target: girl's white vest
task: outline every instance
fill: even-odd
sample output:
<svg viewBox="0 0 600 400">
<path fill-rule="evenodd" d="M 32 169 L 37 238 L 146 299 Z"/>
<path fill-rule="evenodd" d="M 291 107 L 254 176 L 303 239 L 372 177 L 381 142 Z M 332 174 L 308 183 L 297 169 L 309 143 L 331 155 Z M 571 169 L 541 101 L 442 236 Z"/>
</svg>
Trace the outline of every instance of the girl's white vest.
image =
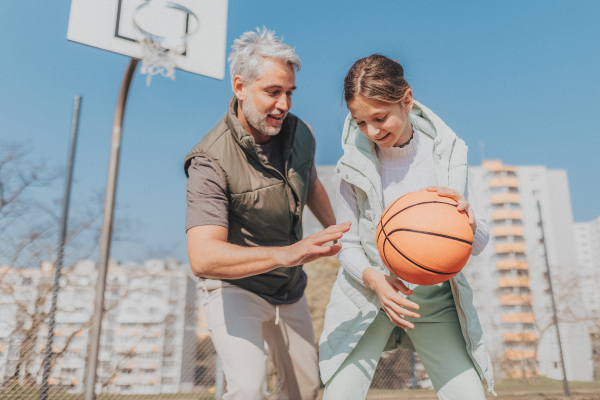
<svg viewBox="0 0 600 400">
<path fill-rule="evenodd" d="M 344 269 L 340 268 L 332 290 L 330 301 L 326 309 L 325 324 L 319 345 L 320 370 L 322 381 L 327 383 L 345 360 L 374 319 L 381 306 L 376 293 L 355 281 Z M 336 171 L 339 177 L 355 186 L 360 214 L 358 220 L 358 228 L 365 253 L 372 267 L 387 275 L 391 274 L 380 259 L 376 243 L 376 226 L 384 209 L 379 161 L 376 154 L 374 143 L 366 138 L 359 130 L 354 120 L 348 115 L 346 119 L 342 135 L 342 145 L 344 154 L 337 164 Z M 409 117 L 413 126 L 434 139 L 433 155 L 437 185 L 452 188 L 464 194 L 467 177 L 467 147 L 444 122 L 429 109 L 416 101 Z M 482 330 L 472 300 L 472 290 L 463 274 L 459 273 L 450 281 L 458 315 L 468 352 L 472 359 L 481 378 L 487 381 L 489 391 L 493 393 L 494 380 L 491 362 L 484 344 Z M 390 340 L 389 345 L 394 346 L 395 342 Z"/>
</svg>

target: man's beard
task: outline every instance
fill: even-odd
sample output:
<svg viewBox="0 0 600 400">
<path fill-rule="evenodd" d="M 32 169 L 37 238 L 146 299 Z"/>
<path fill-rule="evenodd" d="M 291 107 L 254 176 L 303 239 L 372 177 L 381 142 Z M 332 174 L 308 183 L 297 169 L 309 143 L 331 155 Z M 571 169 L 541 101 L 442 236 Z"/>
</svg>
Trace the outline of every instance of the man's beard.
<svg viewBox="0 0 600 400">
<path fill-rule="evenodd" d="M 281 130 L 281 126 L 277 127 L 269 126 L 267 122 L 267 114 L 263 115 L 255 108 L 251 97 L 249 97 L 244 101 L 242 103 L 242 111 L 249 125 L 263 134 L 267 136 L 274 136 L 278 134 Z"/>
</svg>

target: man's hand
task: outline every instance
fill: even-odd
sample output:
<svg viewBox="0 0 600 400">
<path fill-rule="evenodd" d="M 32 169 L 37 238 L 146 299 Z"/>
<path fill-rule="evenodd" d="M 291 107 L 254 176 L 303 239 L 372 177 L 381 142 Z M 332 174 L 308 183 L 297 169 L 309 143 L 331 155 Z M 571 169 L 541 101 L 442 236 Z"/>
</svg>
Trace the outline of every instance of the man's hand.
<svg viewBox="0 0 600 400">
<path fill-rule="evenodd" d="M 347 222 L 340 224 L 331 226 L 318 233 L 311 235 L 292 245 L 281 248 L 282 266 L 290 267 L 310 262 L 322 257 L 331 256 L 337 254 L 341 249 L 341 244 L 336 241 L 343 236 L 343 233 L 347 232 L 350 228 L 351 222 Z M 329 242 L 335 242 L 330 246 L 325 246 Z"/>
<path fill-rule="evenodd" d="M 290 267 L 316 260 L 321 257 L 333 255 L 339 252 L 342 244 L 336 243 L 331 246 L 324 245 L 339 239 L 350 229 L 350 222 L 338 225 L 333 225 L 292 245 L 280 247 L 246 247 L 233 244 L 227 242 L 228 232 L 227 228 L 220 226 L 197 226 L 189 229 L 187 233 L 188 253 L 192 272 L 199 277 L 223 279 L 237 279 L 267 272 L 279 267 Z"/>
<path fill-rule="evenodd" d="M 414 324 L 404 319 L 406 316 L 415 318 L 419 318 L 421 315 L 406 308 L 419 309 L 419 305 L 409 300 L 398 294 L 400 292 L 408 296 L 414 292 L 407 288 L 402 281 L 392 276 L 385 275 L 371 267 L 367 267 L 363 273 L 363 280 L 367 286 L 374 291 L 378 296 L 383 309 L 394 324 L 402 328 L 414 328 Z"/>
</svg>

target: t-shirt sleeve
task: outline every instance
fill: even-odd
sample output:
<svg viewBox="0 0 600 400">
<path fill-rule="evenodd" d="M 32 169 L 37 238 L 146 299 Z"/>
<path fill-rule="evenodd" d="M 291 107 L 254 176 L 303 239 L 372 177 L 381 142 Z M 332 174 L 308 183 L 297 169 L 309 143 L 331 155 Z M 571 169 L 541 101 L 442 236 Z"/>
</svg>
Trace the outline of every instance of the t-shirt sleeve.
<svg viewBox="0 0 600 400">
<path fill-rule="evenodd" d="M 213 225 L 222 226 L 228 228 L 228 208 L 229 204 L 225 177 L 218 167 L 208 159 L 204 157 L 194 157 L 191 161 L 188 171 L 188 180 L 186 186 L 187 193 L 186 196 L 187 203 L 186 220 L 186 231 L 194 226 Z"/>
</svg>

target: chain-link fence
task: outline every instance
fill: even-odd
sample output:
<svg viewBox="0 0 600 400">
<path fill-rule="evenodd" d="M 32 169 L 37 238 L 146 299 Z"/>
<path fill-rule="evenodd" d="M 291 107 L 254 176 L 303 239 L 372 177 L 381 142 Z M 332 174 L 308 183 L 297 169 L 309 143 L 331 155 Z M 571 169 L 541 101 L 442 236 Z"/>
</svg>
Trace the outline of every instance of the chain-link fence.
<svg viewBox="0 0 600 400">
<path fill-rule="evenodd" d="M 175 262 L 149 261 L 142 265 L 110 263 L 108 276 L 96 384 L 98 399 L 218 399 L 226 389 L 226 383 L 204 322 L 205 317 L 198 301 L 197 290 L 186 266 Z M 5 267 L 0 271 L 0 400 L 30 399 L 83 399 L 94 300 L 96 267 L 92 261 L 83 261 L 63 271 L 54 321 L 48 321 L 54 268 L 47 263 L 40 268 L 16 269 Z M 600 338 L 595 332 L 586 361 L 593 362 L 593 380 L 586 381 L 551 379 L 540 374 L 510 380 L 502 359 L 494 359 L 498 382 L 497 390 L 503 398 L 561 398 L 567 390 L 573 399 L 600 399 L 599 360 Z M 385 354 L 380 361 L 369 394 L 370 399 L 404 398 L 436 399 L 427 375 L 416 354 L 403 348 Z M 309 278 L 307 294 L 314 322 L 315 336 L 318 340 L 323 326 L 324 312 L 339 265 L 333 256 L 304 266 Z M 273 398 L 277 398 L 277 375 L 271 363 L 268 387 Z M 45 368 L 48 378 L 47 386 L 41 385 Z M 44 353 L 49 342 L 52 347 L 52 353 Z M 44 363 L 45 354 L 50 354 L 49 363 Z M 49 326 L 53 332 L 49 341 Z"/>
</svg>

